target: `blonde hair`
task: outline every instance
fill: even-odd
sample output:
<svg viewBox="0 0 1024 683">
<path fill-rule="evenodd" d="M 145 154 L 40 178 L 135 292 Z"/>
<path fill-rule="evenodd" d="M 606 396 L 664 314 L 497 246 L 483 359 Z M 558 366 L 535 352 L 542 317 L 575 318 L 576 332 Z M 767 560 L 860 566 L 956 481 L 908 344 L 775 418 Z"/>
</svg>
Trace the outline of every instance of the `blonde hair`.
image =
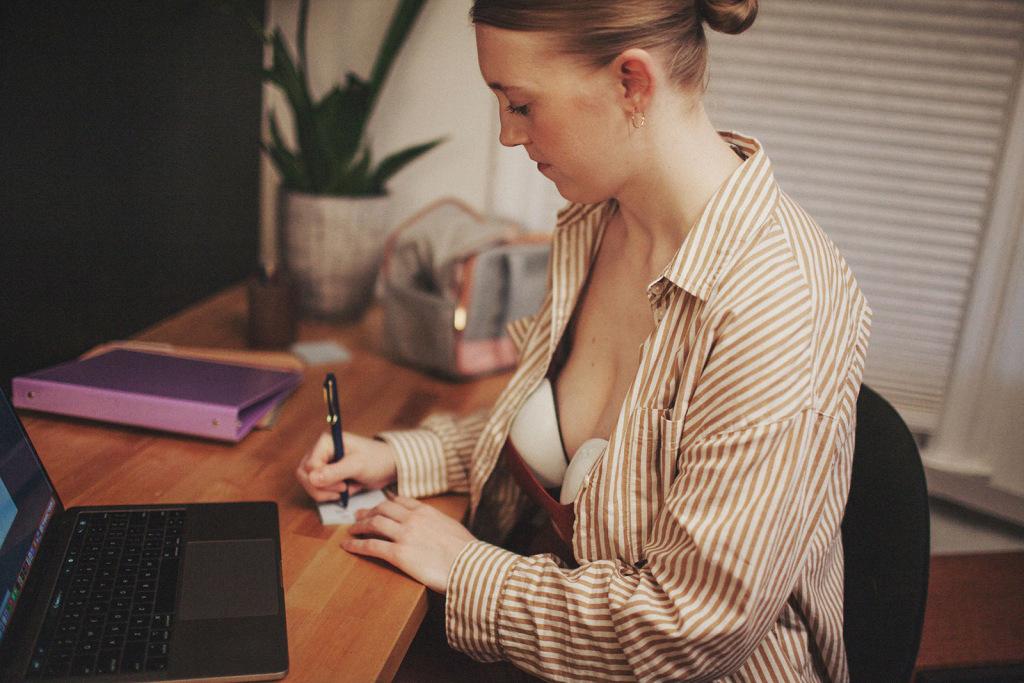
<svg viewBox="0 0 1024 683">
<path fill-rule="evenodd" d="M 728 34 L 739 34 L 752 24 L 757 14 L 758 0 L 474 0 L 471 16 L 473 22 L 507 30 L 549 32 L 560 38 L 562 51 L 586 60 L 596 66 L 605 66 L 628 48 L 641 48 L 666 55 L 670 78 L 679 88 L 704 90 L 707 66 L 707 44 L 703 26 Z"/>
</svg>

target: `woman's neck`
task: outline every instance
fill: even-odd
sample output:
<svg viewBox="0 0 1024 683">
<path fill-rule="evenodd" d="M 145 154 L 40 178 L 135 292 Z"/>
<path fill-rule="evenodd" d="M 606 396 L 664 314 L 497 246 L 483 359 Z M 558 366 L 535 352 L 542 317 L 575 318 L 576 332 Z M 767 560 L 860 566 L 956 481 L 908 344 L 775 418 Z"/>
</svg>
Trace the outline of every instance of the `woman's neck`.
<svg viewBox="0 0 1024 683">
<path fill-rule="evenodd" d="M 636 174 L 616 197 L 623 220 L 625 246 L 650 262 L 651 266 L 660 270 L 682 244 L 690 230 L 699 219 L 710 199 L 740 165 L 741 160 L 713 127 L 702 106 L 697 105 L 681 124 L 678 120 L 668 125 L 650 125 L 642 146 L 638 148 L 639 161 Z"/>
</svg>

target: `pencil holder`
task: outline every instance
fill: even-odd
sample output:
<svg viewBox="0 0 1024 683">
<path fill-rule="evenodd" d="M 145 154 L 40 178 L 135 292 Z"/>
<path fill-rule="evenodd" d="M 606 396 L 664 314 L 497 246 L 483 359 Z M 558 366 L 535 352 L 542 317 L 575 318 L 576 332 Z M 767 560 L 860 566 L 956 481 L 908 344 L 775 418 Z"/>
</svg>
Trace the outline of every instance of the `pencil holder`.
<svg viewBox="0 0 1024 683">
<path fill-rule="evenodd" d="M 251 347 L 259 349 L 283 349 L 291 345 L 296 339 L 297 327 L 297 313 L 294 289 L 290 280 L 285 273 L 278 273 L 269 278 L 255 277 L 247 283 L 249 308 L 248 325 L 248 342 Z"/>
</svg>

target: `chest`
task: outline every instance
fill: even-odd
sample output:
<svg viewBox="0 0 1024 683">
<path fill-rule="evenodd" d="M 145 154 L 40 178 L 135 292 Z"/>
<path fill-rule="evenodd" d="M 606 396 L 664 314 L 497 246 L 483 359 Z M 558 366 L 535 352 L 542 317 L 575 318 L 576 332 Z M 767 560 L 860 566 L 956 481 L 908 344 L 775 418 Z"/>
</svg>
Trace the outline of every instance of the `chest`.
<svg viewBox="0 0 1024 683">
<path fill-rule="evenodd" d="M 594 467 L 574 503 L 578 519 L 575 556 L 582 559 L 618 558 L 634 563 L 643 558 L 643 547 L 678 475 L 678 463 L 690 401 L 700 376 L 700 366 L 712 346 L 705 341 L 711 333 L 703 317 L 703 302 L 675 288 L 653 303 L 648 298 L 646 281 L 628 304 L 605 309 L 589 305 L 598 298 L 589 296 L 579 308 L 562 340 L 571 339 L 573 346 L 559 376 L 560 420 L 568 453 L 577 441 L 595 437 L 609 440 L 607 453 Z M 600 344 L 605 336 L 615 336 L 619 343 Z"/>
<path fill-rule="evenodd" d="M 607 452 L 589 474 L 575 501 L 577 519 L 576 557 L 583 559 L 619 558 L 634 564 L 644 557 L 643 548 L 679 474 L 679 455 L 683 449 L 685 428 L 692 397 L 700 377 L 701 358 L 706 345 L 701 341 L 706 333 L 700 323 L 699 302 L 683 294 L 673 297 L 666 314 L 634 347 L 631 366 L 619 368 L 623 376 L 628 375 L 619 398 L 609 392 L 609 403 L 603 407 L 603 416 L 610 416 L 605 437 L 609 440 Z M 648 304 L 646 314 L 650 320 L 652 315 Z"/>
<path fill-rule="evenodd" d="M 566 452 L 572 455 L 585 440 L 592 438 L 608 439 L 640 364 L 644 343 L 655 330 L 655 321 L 647 295 L 648 277 L 611 259 L 599 260 L 579 295 L 578 302 L 558 349 L 553 365 L 556 371 L 555 389 L 559 407 L 559 420 Z"/>
</svg>

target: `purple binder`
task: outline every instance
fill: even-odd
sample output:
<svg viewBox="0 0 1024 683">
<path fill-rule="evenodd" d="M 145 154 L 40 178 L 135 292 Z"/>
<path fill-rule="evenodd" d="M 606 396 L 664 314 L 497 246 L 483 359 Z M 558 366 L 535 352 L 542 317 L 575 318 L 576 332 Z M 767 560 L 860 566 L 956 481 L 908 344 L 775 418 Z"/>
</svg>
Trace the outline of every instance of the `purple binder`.
<svg viewBox="0 0 1024 683">
<path fill-rule="evenodd" d="M 14 378 L 12 402 L 16 407 L 236 442 L 248 433 L 270 410 L 302 381 L 301 373 L 122 349 L 116 349 L 95 356 L 70 362 Z"/>
</svg>

